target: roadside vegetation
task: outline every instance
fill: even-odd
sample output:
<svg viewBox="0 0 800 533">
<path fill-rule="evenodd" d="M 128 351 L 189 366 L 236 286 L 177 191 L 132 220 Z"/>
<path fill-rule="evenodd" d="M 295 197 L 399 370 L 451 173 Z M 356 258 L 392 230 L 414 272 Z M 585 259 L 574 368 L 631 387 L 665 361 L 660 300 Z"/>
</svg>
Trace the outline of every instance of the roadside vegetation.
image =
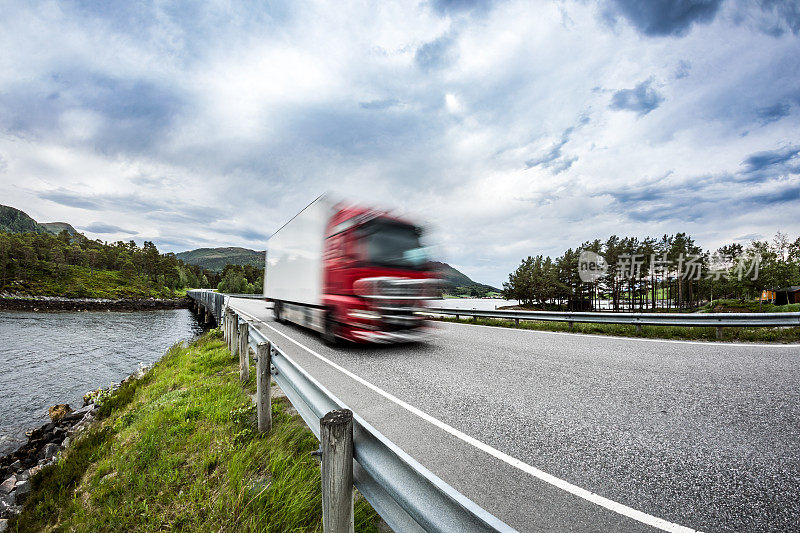
<svg viewBox="0 0 800 533">
<path fill-rule="evenodd" d="M 641 326 L 641 332 L 637 332 L 635 325 L 629 325 L 574 323 L 572 330 L 566 322 L 533 321 L 521 320 L 517 326 L 513 320 L 482 318 L 476 320 L 451 317 L 442 317 L 435 320 L 446 322 L 452 322 L 490 326 L 543 331 L 576 333 L 600 335 L 646 338 L 683 340 L 762 342 L 793 343 L 800 342 L 800 327 L 784 328 L 754 328 L 724 327 L 722 339 L 716 339 L 716 329 L 712 327 Z"/>
<path fill-rule="evenodd" d="M 297 415 L 290 415 L 284 400 L 273 399 L 273 430 L 266 436 L 256 435 L 255 410 L 249 395 L 255 391 L 254 375 L 243 389 L 239 382 L 238 359 L 231 356 L 218 329 L 212 331 L 188 346 L 176 345 L 142 378 L 127 383 L 100 405 L 97 423 L 66 450 L 60 460 L 32 478 L 33 489 L 21 514 L 10 523 L 10 531 L 145 531 L 168 530 L 199 531 L 321 531 L 321 491 L 318 461 L 309 454 L 318 448 L 318 441 Z M 355 506 L 356 531 L 377 531 L 378 516 L 363 499 L 357 498 Z"/>
</svg>

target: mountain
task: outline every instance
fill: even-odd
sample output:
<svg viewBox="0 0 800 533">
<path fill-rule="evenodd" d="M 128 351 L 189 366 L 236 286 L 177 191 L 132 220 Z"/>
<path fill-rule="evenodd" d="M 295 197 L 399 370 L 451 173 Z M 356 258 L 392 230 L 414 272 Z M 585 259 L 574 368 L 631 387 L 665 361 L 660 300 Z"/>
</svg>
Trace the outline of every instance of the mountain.
<svg viewBox="0 0 800 533">
<path fill-rule="evenodd" d="M 70 235 L 74 236 L 78 234 L 78 231 L 68 223 L 62 222 L 47 222 L 38 224 L 42 227 L 48 232 L 57 236 L 61 231 L 66 230 Z"/>
<path fill-rule="evenodd" d="M 499 292 L 498 289 L 489 285 L 479 283 L 474 281 L 466 275 L 446 263 L 434 261 L 432 263 L 442 279 L 450 286 L 448 292 L 450 292 L 455 288 L 477 289 L 487 291 L 492 291 Z"/>
<path fill-rule="evenodd" d="M 29 232 L 38 233 L 45 233 L 47 230 L 40 225 L 32 218 L 24 212 L 15 208 L 3 205 L 0 205 L 0 231 L 12 233 L 25 233 Z"/>
<path fill-rule="evenodd" d="M 227 247 L 223 248 L 203 248 L 177 253 L 175 257 L 187 264 L 196 265 L 209 270 L 216 271 L 222 271 L 226 264 L 244 265 L 249 264 L 260 268 L 264 268 L 265 255 L 265 251 L 257 251 L 245 248 L 237 247 Z"/>
</svg>

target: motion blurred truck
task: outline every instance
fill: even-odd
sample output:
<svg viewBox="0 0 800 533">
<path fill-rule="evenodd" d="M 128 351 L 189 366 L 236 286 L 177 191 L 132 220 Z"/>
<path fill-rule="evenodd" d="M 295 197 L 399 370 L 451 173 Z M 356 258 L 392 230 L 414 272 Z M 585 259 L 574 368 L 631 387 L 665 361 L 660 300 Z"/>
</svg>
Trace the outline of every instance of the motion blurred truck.
<svg viewBox="0 0 800 533">
<path fill-rule="evenodd" d="M 289 321 L 318 331 L 326 342 L 333 344 L 339 339 L 361 342 L 389 343 L 418 341 L 425 337 L 429 327 L 420 312 L 428 298 L 436 297 L 439 284 L 420 239 L 423 231 L 411 222 L 393 216 L 386 212 L 334 202 L 323 194 L 272 235 L 267 244 L 264 295 L 267 301 L 273 302 L 275 319 L 280 322 Z"/>
</svg>

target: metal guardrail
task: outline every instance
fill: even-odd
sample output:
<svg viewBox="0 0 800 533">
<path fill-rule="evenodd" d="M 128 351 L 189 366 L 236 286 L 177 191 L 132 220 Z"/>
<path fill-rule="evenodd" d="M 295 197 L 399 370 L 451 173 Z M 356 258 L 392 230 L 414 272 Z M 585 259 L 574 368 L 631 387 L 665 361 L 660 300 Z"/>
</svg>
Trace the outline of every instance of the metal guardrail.
<svg viewBox="0 0 800 533">
<path fill-rule="evenodd" d="M 673 326 L 696 327 L 785 327 L 800 326 L 800 312 L 776 313 L 641 313 L 619 312 L 567 312 L 545 311 L 490 310 L 435 308 L 426 308 L 425 313 L 440 315 L 509 319 L 518 320 L 567 322 L 576 323 L 592 323 Z"/>
<path fill-rule="evenodd" d="M 515 530 L 461 494 L 410 456 L 373 427 L 355 412 L 353 418 L 353 441 L 354 447 L 353 480 L 356 487 L 378 513 L 394 531 L 411 532 L 514 532 Z M 270 342 L 271 348 L 272 376 L 317 438 L 320 439 L 320 419 L 327 413 L 334 410 L 347 409 L 346 405 L 296 363 L 251 323 L 246 316 L 239 315 L 239 321 L 248 323 L 248 344 L 255 352 L 260 343 Z M 226 295 L 204 291 L 188 291 L 190 297 L 216 305 L 221 304 L 220 317 L 227 306 Z"/>
</svg>

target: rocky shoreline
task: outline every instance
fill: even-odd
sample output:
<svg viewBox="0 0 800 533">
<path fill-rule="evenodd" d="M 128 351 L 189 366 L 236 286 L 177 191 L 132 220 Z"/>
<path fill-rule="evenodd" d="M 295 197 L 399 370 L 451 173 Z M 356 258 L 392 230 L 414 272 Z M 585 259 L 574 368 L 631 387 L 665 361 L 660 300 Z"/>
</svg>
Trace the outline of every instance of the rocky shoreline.
<svg viewBox="0 0 800 533">
<path fill-rule="evenodd" d="M 189 308 L 192 300 L 188 297 L 165 299 L 104 299 L 49 297 L 44 296 L 38 297 L 21 297 L 5 295 L 0 295 L 0 310 L 41 311 L 94 311 L 98 310 L 123 311 L 151 310 Z"/>
<path fill-rule="evenodd" d="M 0 458 L 0 532 L 5 530 L 7 520 L 20 513 L 23 505 L 31 490 L 31 478 L 42 469 L 58 461 L 62 451 L 66 449 L 88 429 L 94 421 L 101 400 L 117 390 L 123 383 L 140 378 L 147 369 L 141 368 L 120 383 L 111 387 L 90 392 L 84 396 L 84 406 L 74 411 L 67 404 L 57 405 L 50 408 L 49 413 L 52 421 L 27 433 L 28 441 L 16 450 Z"/>
</svg>

